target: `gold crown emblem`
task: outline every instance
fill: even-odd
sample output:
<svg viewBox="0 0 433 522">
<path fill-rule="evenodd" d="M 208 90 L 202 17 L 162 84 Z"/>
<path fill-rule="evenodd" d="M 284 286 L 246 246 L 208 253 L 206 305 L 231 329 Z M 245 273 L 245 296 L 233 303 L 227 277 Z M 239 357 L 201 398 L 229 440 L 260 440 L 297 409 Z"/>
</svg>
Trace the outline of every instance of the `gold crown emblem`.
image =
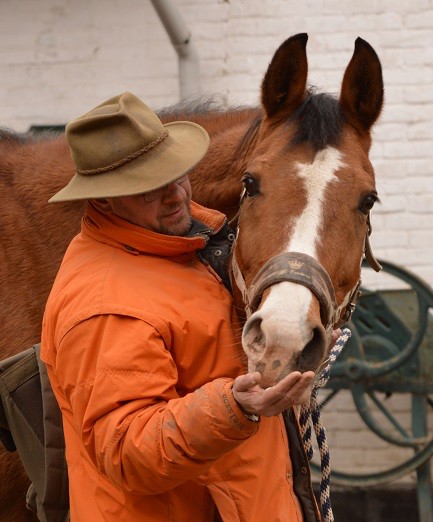
<svg viewBox="0 0 433 522">
<path fill-rule="evenodd" d="M 304 264 L 304 262 L 296 260 L 289 260 L 288 263 L 289 267 L 293 270 L 299 270 Z"/>
</svg>

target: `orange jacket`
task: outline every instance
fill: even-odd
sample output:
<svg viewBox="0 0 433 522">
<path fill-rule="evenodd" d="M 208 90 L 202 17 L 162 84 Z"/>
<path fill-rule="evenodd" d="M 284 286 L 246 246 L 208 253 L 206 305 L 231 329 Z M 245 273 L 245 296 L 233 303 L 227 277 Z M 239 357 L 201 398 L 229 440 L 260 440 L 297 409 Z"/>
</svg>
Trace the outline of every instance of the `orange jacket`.
<svg viewBox="0 0 433 522">
<path fill-rule="evenodd" d="M 178 237 L 156 234 L 128 223 L 113 215 L 104 215 L 88 204 L 81 232 L 72 242 L 66 253 L 47 304 L 43 325 L 41 356 L 47 365 L 53 389 L 62 411 L 67 452 L 72 522 L 123 521 L 147 521 L 206 522 L 216 519 L 215 505 L 224 522 L 302 521 L 301 507 L 294 493 L 286 432 L 281 417 L 263 418 L 257 424 L 246 419 L 234 400 L 231 390 L 232 379 L 244 371 L 239 341 L 239 327 L 230 295 L 215 272 L 199 260 L 196 251 L 205 245 L 204 237 Z M 223 225 L 224 215 L 192 203 L 193 215 L 216 231 Z"/>
</svg>

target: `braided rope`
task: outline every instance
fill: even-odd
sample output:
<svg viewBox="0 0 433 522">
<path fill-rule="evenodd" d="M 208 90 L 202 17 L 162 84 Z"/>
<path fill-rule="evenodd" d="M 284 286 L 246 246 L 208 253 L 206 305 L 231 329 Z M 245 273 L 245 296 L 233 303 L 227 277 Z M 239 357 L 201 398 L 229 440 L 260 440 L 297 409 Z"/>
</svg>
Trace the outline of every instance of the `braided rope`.
<svg viewBox="0 0 433 522">
<path fill-rule="evenodd" d="M 303 443 L 308 459 L 311 460 L 313 456 L 312 437 L 312 425 L 315 433 L 320 455 L 321 467 L 320 496 L 320 505 L 324 522 L 334 522 L 330 494 L 330 455 L 326 437 L 326 432 L 321 420 L 320 407 L 317 401 L 318 390 L 326 385 L 329 379 L 331 367 L 344 347 L 351 335 L 349 328 L 343 328 L 340 336 L 331 350 L 329 356 L 327 365 L 314 385 L 309 404 L 302 406 L 299 419 Z"/>
<path fill-rule="evenodd" d="M 124 164 L 133 160 L 152 149 L 166 138 L 169 134 L 166 129 L 160 136 L 147 145 L 133 153 L 112 164 L 103 167 L 91 169 L 83 170 L 76 170 L 77 173 L 81 175 L 90 175 L 102 173 L 116 169 Z"/>
</svg>

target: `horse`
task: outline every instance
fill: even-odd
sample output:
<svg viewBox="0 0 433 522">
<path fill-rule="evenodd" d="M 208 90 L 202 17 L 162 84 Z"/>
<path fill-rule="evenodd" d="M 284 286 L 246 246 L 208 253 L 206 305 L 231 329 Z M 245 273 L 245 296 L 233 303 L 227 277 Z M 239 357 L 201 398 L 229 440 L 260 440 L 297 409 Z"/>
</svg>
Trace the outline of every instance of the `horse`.
<svg viewBox="0 0 433 522">
<path fill-rule="evenodd" d="M 272 386 L 291 371 L 320 370 L 328 355 L 332 330 L 348 319 L 353 308 L 360 280 L 361 261 L 365 254 L 374 261 L 369 248 L 370 212 L 377 199 L 374 170 L 368 156 L 372 140 L 371 130 L 380 115 L 383 103 L 382 66 L 374 49 L 360 37 L 356 39 L 353 54 L 344 72 L 339 98 L 307 86 L 307 34 L 299 34 L 286 39 L 276 51 L 261 82 L 261 106 L 225 110 L 201 105 L 199 109 L 176 107 L 159 113 L 162 121 L 187 120 L 196 122 L 206 128 L 211 138 L 210 151 L 190 175 L 194 199 L 200 204 L 223 211 L 235 224 L 237 230 L 231 263 L 234 300 L 245 312 L 241 343 L 248 360 L 248 370 L 262 373 L 261 387 Z M 71 180 L 74 169 L 64 135 L 29 139 L 3 129 L 0 135 L 0 221 L 2 244 L 0 279 L 2 292 L 0 357 L 5 358 L 39 342 L 44 305 L 63 255 L 71 239 L 79 230 L 84 202 L 47 204 L 48 199 Z M 13 454 L 2 451 L 0 455 L 0 493 L 1 519 L 9 521 L 36 520 L 24 507 L 27 480 L 18 460 Z"/>
</svg>

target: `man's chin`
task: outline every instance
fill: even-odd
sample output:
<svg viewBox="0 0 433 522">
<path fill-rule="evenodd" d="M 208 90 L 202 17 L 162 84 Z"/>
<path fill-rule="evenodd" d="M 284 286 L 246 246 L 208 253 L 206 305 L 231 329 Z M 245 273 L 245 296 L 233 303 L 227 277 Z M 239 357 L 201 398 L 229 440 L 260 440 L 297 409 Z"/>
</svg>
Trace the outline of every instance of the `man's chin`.
<svg viewBox="0 0 433 522">
<path fill-rule="evenodd" d="M 172 224 L 168 225 L 161 225 L 158 230 L 155 231 L 162 234 L 176 236 L 183 236 L 187 235 L 191 227 L 192 219 L 189 215 L 187 218 L 183 217 L 176 222 Z"/>
</svg>

